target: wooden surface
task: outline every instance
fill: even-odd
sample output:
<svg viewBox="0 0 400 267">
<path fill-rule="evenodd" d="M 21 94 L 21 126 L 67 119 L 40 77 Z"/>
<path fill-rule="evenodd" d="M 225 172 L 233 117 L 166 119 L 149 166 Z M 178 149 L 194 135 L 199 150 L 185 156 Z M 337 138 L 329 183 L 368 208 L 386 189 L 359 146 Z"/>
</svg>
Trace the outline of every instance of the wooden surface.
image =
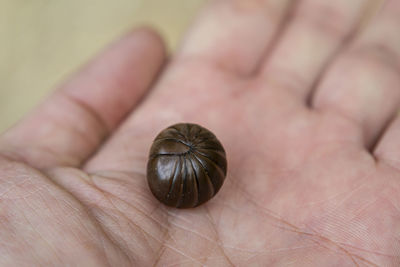
<svg viewBox="0 0 400 267">
<path fill-rule="evenodd" d="M 181 36 L 197 11 L 206 0 L 60 0 L 0 0 L 0 133 L 12 125 L 39 102 L 66 77 L 106 45 L 126 31 L 137 25 L 148 24 L 155 26 L 165 37 L 170 48 L 175 48 Z"/>
</svg>

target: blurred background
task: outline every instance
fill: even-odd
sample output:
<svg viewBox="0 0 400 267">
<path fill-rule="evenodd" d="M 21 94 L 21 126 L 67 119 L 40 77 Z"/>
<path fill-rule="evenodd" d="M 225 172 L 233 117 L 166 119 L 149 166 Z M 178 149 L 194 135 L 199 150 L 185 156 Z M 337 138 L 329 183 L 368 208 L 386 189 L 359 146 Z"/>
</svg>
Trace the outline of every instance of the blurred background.
<svg viewBox="0 0 400 267">
<path fill-rule="evenodd" d="M 175 49 L 181 37 L 198 10 L 208 0 L 76 0 L 0 0 L 0 133 L 12 125 L 39 102 L 64 79 L 108 44 L 133 27 L 145 24 L 151 25 L 160 31 L 166 40 L 170 50 Z"/>
</svg>

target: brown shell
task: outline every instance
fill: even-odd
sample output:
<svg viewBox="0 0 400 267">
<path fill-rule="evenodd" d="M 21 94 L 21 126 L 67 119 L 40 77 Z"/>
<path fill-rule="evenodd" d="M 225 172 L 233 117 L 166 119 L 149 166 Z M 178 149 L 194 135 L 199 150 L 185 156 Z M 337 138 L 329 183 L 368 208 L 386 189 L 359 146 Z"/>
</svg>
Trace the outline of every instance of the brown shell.
<svg viewBox="0 0 400 267">
<path fill-rule="evenodd" d="M 179 208 L 188 208 L 195 207 L 211 199 L 220 189 L 224 181 L 227 170 L 227 164 L 225 150 L 214 134 L 208 130 L 196 124 L 184 123 L 180 123 L 171 126 L 162 131 L 156 138 L 151 147 L 149 160 L 147 166 L 147 177 L 149 186 L 152 192 L 157 199 L 166 205 Z"/>
</svg>

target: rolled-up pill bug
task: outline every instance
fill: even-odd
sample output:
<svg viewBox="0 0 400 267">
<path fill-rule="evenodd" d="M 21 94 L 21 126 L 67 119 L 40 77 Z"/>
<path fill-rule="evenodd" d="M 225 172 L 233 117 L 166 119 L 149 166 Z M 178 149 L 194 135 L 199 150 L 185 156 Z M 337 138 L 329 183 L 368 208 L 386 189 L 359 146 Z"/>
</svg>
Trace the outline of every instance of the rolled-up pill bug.
<svg viewBox="0 0 400 267">
<path fill-rule="evenodd" d="M 211 199 L 220 189 L 226 176 L 227 170 L 227 163 L 225 150 L 220 142 L 213 133 L 203 127 L 196 124 L 186 123 L 180 123 L 171 126 L 163 130 L 155 139 L 150 150 L 149 160 L 147 166 L 147 180 L 152 193 L 158 200 L 166 205 L 179 208 L 190 208 L 198 206 Z"/>
</svg>

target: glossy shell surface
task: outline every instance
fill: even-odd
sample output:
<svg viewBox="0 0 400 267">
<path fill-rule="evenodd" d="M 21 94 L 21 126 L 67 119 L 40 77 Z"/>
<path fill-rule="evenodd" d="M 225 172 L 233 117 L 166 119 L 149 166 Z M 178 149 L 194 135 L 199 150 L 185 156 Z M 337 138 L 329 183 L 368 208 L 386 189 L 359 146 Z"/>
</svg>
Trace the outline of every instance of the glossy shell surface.
<svg viewBox="0 0 400 267">
<path fill-rule="evenodd" d="M 208 130 L 196 124 L 184 123 L 180 123 L 171 126 L 162 131 L 155 139 L 150 150 L 149 160 L 147 166 L 147 178 L 149 186 L 154 196 L 160 201 L 166 205 L 179 208 L 191 208 L 202 204 L 211 199 L 220 189 L 224 181 L 227 170 L 227 164 L 225 150 L 214 134 Z"/>
</svg>

